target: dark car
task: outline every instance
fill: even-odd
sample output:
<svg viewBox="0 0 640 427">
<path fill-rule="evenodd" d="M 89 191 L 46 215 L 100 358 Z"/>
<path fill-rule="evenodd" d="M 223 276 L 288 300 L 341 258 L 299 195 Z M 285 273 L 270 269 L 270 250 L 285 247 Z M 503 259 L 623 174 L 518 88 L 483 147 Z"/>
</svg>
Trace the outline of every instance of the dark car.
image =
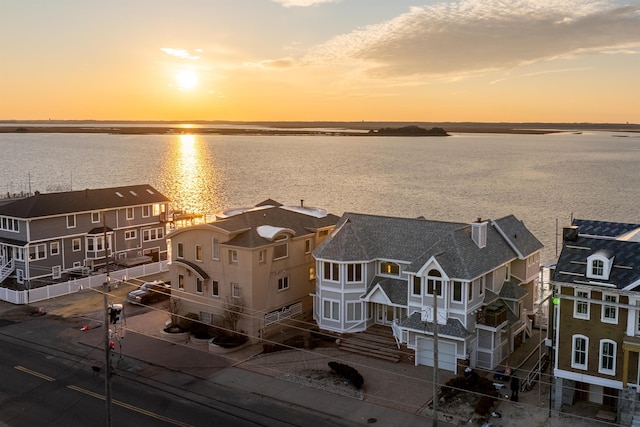
<svg viewBox="0 0 640 427">
<path fill-rule="evenodd" d="M 140 288 L 134 291 L 129 292 L 127 299 L 130 303 L 146 305 L 150 303 L 168 299 L 171 295 L 171 289 L 170 285 L 160 280 L 157 280 L 152 282 L 147 282 L 140 286 Z"/>
</svg>

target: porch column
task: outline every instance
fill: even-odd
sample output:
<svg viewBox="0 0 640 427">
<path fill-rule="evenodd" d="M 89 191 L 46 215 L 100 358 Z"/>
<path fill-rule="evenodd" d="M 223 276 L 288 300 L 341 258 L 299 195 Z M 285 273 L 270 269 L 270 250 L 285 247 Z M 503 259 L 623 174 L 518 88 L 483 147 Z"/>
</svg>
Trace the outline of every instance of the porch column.
<svg viewBox="0 0 640 427">
<path fill-rule="evenodd" d="M 625 341 L 623 341 L 622 350 L 623 348 L 623 372 L 622 385 L 625 389 L 628 385 L 629 365 L 629 353 L 632 352 L 640 353 L 640 343 L 626 341 L 630 338 L 632 339 L 636 339 L 631 337 L 625 337 Z"/>
</svg>

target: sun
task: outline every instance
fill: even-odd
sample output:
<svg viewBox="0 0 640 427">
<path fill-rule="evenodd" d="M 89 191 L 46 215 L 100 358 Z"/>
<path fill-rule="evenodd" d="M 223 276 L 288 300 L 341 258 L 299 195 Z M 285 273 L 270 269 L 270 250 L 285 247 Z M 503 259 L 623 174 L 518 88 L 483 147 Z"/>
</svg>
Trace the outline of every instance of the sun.
<svg viewBox="0 0 640 427">
<path fill-rule="evenodd" d="M 177 85 L 179 89 L 186 90 L 193 89 L 196 85 L 198 80 L 196 72 L 192 70 L 182 70 L 176 74 L 175 78 Z"/>
</svg>

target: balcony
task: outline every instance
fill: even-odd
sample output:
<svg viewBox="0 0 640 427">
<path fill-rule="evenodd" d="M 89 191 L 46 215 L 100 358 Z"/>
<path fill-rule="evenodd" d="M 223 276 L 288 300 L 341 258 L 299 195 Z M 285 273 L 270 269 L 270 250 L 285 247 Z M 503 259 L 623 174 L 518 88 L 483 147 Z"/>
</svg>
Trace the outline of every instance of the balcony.
<svg viewBox="0 0 640 427">
<path fill-rule="evenodd" d="M 482 311 L 478 313 L 476 319 L 476 323 L 483 324 L 495 328 L 507 321 L 507 308 L 503 306 L 488 306 L 490 307 L 485 307 Z"/>
</svg>

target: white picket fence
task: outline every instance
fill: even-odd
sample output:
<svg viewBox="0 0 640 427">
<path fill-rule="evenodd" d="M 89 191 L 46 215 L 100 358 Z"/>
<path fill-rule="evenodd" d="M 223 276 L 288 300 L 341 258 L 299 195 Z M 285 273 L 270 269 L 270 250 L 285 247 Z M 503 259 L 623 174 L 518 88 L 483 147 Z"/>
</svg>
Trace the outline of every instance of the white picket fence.
<svg viewBox="0 0 640 427">
<path fill-rule="evenodd" d="M 17 291 L 0 287 L 0 300 L 15 304 L 27 304 L 45 300 L 77 292 L 81 289 L 101 287 L 106 280 L 106 273 L 103 273 L 77 279 L 36 288 Z M 168 271 L 168 261 L 160 261 L 120 270 L 110 271 L 109 276 L 111 282 L 117 281 L 121 281 L 125 278 L 129 279 L 141 277 L 159 273 L 164 271 Z"/>
</svg>

